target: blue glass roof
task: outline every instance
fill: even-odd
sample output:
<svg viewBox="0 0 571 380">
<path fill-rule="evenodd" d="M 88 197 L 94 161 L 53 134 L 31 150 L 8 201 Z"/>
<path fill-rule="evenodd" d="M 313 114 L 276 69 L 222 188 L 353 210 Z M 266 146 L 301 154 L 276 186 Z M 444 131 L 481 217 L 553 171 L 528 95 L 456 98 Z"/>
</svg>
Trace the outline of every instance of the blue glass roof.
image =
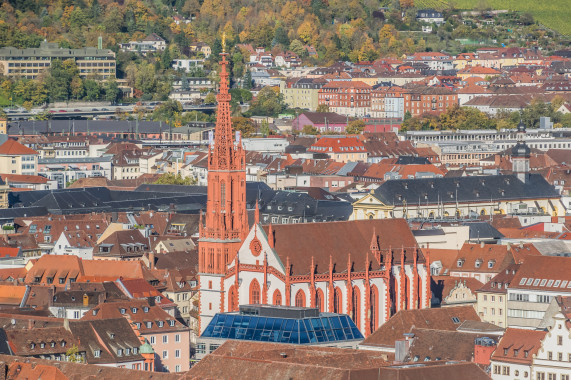
<svg viewBox="0 0 571 380">
<path fill-rule="evenodd" d="M 365 339 L 354 323 L 347 315 L 327 313 L 322 313 L 319 317 L 298 319 L 244 315 L 233 313 L 216 314 L 204 331 L 202 337 L 272 342 L 276 343 L 309 344 L 346 341 L 350 340 Z"/>
</svg>

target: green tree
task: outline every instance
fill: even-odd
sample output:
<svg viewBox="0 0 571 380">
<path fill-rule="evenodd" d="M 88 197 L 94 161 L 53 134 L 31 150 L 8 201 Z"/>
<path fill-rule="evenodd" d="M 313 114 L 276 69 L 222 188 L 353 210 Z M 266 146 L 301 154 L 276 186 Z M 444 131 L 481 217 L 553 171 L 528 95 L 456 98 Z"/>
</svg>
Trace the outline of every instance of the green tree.
<svg viewBox="0 0 571 380">
<path fill-rule="evenodd" d="M 364 121 L 362 120 L 354 120 L 349 123 L 346 129 L 346 133 L 349 134 L 358 134 L 362 133 L 366 126 Z"/>
<path fill-rule="evenodd" d="M 253 82 L 251 72 L 248 70 L 247 69 L 244 77 L 243 88 L 248 90 L 252 88 Z"/>
<path fill-rule="evenodd" d="M 121 94 L 121 90 L 120 90 L 116 81 L 112 79 L 106 82 L 104 87 L 105 93 L 105 99 L 113 104 L 117 103 L 117 102 L 120 98 Z"/>
<path fill-rule="evenodd" d="M 302 134 L 309 135 L 315 135 L 319 134 L 319 132 L 316 128 L 311 125 L 304 125 L 303 129 L 302 130 Z"/>
<path fill-rule="evenodd" d="M 216 95 L 212 92 L 211 92 L 207 94 L 204 100 L 204 103 L 207 104 L 213 104 L 217 102 Z"/>
<path fill-rule="evenodd" d="M 172 173 L 164 173 L 153 183 L 157 184 L 170 185 L 194 185 L 198 182 L 194 177 L 182 177 L 181 173 L 176 174 Z"/>
<path fill-rule="evenodd" d="M 264 87 L 258 94 L 257 98 L 252 102 L 251 107 L 249 111 L 252 115 L 267 116 L 272 116 L 276 117 L 286 109 L 286 107 L 283 101 L 283 95 L 277 93 L 273 88 L 269 87 Z"/>
<path fill-rule="evenodd" d="M 326 104 L 319 104 L 317 107 L 316 112 L 324 113 L 325 112 L 330 112 L 329 106 Z"/>
<path fill-rule="evenodd" d="M 151 116 L 152 120 L 161 121 L 166 121 L 170 122 L 175 120 L 182 113 L 183 109 L 181 103 L 177 101 L 173 100 L 169 100 L 165 102 L 156 107 Z"/>
<path fill-rule="evenodd" d="M 89 101 L 92 101 L 99 100 L 101 96 L 101 89 L 99 84 L 95 81 L 90 79 L 86 79 L 84 83 L 85 91 L 85 99 Z"/>
</svg>

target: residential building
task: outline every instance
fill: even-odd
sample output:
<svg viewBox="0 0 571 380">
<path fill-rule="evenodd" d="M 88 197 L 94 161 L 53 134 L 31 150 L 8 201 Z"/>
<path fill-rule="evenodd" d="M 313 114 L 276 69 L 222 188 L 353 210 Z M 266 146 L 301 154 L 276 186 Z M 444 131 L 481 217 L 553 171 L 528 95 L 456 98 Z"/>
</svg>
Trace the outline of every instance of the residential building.
<svg viewBox="0 0 571 380">
<path fill-rule="evenodd" d="M 363 143 L 360 139 L 353 137 L 322 137 L 308 149 L 308 152 L 320 153 L 328 155 L 332 159 L 339 162 L 347 162 L 351 161 L 354 162 L 358 161 L 365 162 L 367 159 L 367 152 Z"/>
<path fill-rule="evenodd" d="M 491 358 L 491 362 L 490 366 L 491 372 L 490 374 L 493 380 L 530 379 L 546 380 L 549 377 L 536 377 L 533 371 L 533 365 L 534 357 L 540 352 L 542 339 L 548 334 L 546 331 L 538 331 L 519 329 L 509 327 L 505 332 Z M 552 380 L 558 379 L 551 377 Z"/>
<path fill-rule="evenodd" d="M 205 59 L 208 59 L 212 52 L 210 46 L 207 44 L 203 42 L 197 42 L 195 43 L 191 43 L 189 46 L 191 52 L 196 53 L 200 53 L 203 55 Z"/>
<path fill-rule="evenodd" d="M 138 332 L 152 347 L 155 353 L 155 371 L 181 372 L 189 370 L 190 349 L 189 345 L 190 339 L 189 328 L 168 314 L 158 306 L 151 305 L 145 300 L 132 300 L 127 301 L 104 303 L 98 305 L 85 314 L 81 321 L 106 320 L 113 318 L 128 318 Z"/>
<path fill-rule="evenodd" d="M 361 81 L 331 81 L 322 87 L 318 93 L 318 105 L 324 104 L 328 106 L 330 111 L 348 116 L 359 117 L 364 117 L 370 113 L 371 101 L 370 99 L 372 87 Z"/>
<path fill-rule="evenodd" d="M 39 48 L 31 48 L 19 49 L 12 47 L 6 47 L 0 48 L 0 66 L 2 69 L 2 74 L 7 77 L 17 78 L 34 79 L 38 78 L 40 74 L 48 70 L 54 60 L 58 59 L 63 61 L 69 59 L 74 60 L 79 70 L 79 75 L 83 78 L 87 78 L 99 80 L 104 80 L 115 78 L 116 68 L 115 53 L 107 49 L 100 49 L 88 47 L 79 49 L 68 49 L 60 48 L 57 43 L 49 43 L 45 41 L 41 43 Z"/>
<path fill-rule="evenodd" d="M 507 291 L 508 300 L 507 307 L 507 322 L 509 327 L 530 328 L 535 328 L 539 326 L 545 315 L 553 298 L 557 296 L 571 296 L 571 280 L 568 275 L 571 268 L 571 262 L 568 257 L 550 256 L 528 256 L 520 266 L 513 279 Z"/>
<path fill-rule="evenodd" d="M 204 59 L 175 59 L 172 63 L 172 68 L 176 70 L 181 70 L 187 72 L 191 72 L 198 69 L 203 69 L 204 67 Z"/>
<path fill-rule="evenodd" d="M 38 173 L 38 158 L 39 154 L 38 152 L 23 145 L 13 139 L 9 139 L 0 146 L 0 173 L 11 174 L 36 176 Z"/>
<path fill-rule="evenodd" d="M 508 327 L 507 312 L 508 296 L 507 291 L 519 267 L 519 264 L 512 264 L 496 275 L 482 287 L 476 291 L 477 295 L 477 302 L 476 307 L 478 314 L 483 321 L 491 323 L 501 327 Z"/>
<path fill-rule="evenodd" d="M 440 25 L 444 23 L 444 16 L 442 12 L 437 11 L 433 9 L 421 9 L 417 11 L 416 18 L 419 21 L 425 22 L 427 23 Z"/>
<path fill-rule="evenodd" d="M 316 129 L 321 132 L 344 132 L 350 119 L 346 116 L 341 115 L 334 112 L 305 112 L 298 115 L 292 122 L 292 130 L 299 131 L 303 131 L 303 128 L 308 125 Z"/>
<path fill-rule="evenodd" d="M 312 111 L 316 111 L 318 104 L 318 95 L 319 91 L 327 82 L 321 79 L 303 78 L 296 78 L 292 79 L 288 79 L 280 81 L 280 92 L 283 96 L 284 102 L 291 108 L 298 108 Z"/>
<path fill-rule="evenodd" d="M 374 118 L 386 118 L 403 120 L 405 114 L 404 107 L 404 94 L 407 91 L 399 87 L 393 86 L 389 87 L 383 86 L 374 86 L 371 92 L 371 110 L 370 115 Z"/>
<path fill-rule="evenodd" d="M 418 52 L 406 57 L 406 62 L 411 63 L 421 63 L 427 65 L 430 70 L 436 71 L 453 70 L 453 57 L 447 54 L 438 52 Z"/>
<path fill-rule="evenodd" d="M 409 90 L 403 94 L 404 102 L 404 113 L 408 112 L 413 116 L 419 116 L 425 114 L 430 114 L 439 115 L 445 112 L 451 106 L 458 104 L 458 95 L 449 89 L 442 87 L 420 87 Z"/>
<path fill-rule="evenodd" d="M 532 369 L 536 379 L 554 379 L 568 380 L 571 376 L 571 328 L 569 318 L 569 311 L 566 309 L 562 309 L 552 317 L 553 324 L 541 340 L 541 349 L 533 356 L 533 367 Z"/>
</svg>

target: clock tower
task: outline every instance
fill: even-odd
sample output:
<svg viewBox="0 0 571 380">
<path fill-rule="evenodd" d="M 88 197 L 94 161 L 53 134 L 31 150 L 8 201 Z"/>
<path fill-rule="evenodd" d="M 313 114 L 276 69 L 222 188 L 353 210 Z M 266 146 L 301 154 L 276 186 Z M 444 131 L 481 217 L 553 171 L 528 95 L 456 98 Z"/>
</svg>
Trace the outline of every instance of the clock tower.
<svg viewBox="0 0 571 380">
<path fill-rule="evenodd" d="M 246 207 L 246 188 L 245 155 L 239 132 L 233 135 L 231 123 L 229 83 L 226 57 L 228 53 L 222 52 L 220 66 L 220 86 L 217 98 L 217 120 L 213 139 L 210 139 L 208 155 L 208 177 L 206 214 L 201 215 L 198 247 L 199 255 L 199 287 L 200 291 L 199 312 L 200 333 L 205 328 L 212 317 L 218 312 L 224 312 L 224 278 L 228 265 L 235 257 L 249 230 Z"/>
</svg>

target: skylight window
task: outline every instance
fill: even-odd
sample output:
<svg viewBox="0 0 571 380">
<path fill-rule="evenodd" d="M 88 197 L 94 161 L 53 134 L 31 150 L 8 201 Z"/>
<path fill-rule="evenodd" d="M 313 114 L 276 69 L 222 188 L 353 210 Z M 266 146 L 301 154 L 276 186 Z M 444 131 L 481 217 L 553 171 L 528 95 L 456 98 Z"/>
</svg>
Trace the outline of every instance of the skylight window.
<svg viewBox="0 0 571 380">
<path fill-rule="evenodd" d="M 553 285 L 554 281 L 555 280 L 549 280 L 547 284 L 547 287 L 551 287 Z"/>
<path fill-rule="evenodd" d="M 554 287 L 559 287 L 561 280 L 557 280 L 557 282 L 556 280 L 553 286 Z"/>
<path fill-rule="evenodd" d="M 564 280 L 566 281 L 562 281 L 561 286 L 561 288 L 565 288 L 567 285 L 568 281 Z"/>
<path fill-rule="evenodd" d="M 533 286 L 538 286 L 540 284 L 540 279 L 535 279 L 534 284 L 533 282 Z M 542 282 L 546 280 L 543 280 L 541 283 L 542 284 L 541 286 L 545 285 L 544 284 L 544 282 Z"/>
<path fill-rule="evenodd" d="M 533 278 L 529 278 L 526 284 L 528 286 L 530 286 L 532 283 L 534 279 Z"/>
<path fill-rule="evenodd" d="M 452 317 L 452 321 L 457 324 L 460 323 L 460 319 L 457 317 Z"/>
<path fill-rule="evenodd" d="M 525 277 L 521 279 L 519 285 L 525 285 L 527 278 L 526 279 Z"/>
</svg>

